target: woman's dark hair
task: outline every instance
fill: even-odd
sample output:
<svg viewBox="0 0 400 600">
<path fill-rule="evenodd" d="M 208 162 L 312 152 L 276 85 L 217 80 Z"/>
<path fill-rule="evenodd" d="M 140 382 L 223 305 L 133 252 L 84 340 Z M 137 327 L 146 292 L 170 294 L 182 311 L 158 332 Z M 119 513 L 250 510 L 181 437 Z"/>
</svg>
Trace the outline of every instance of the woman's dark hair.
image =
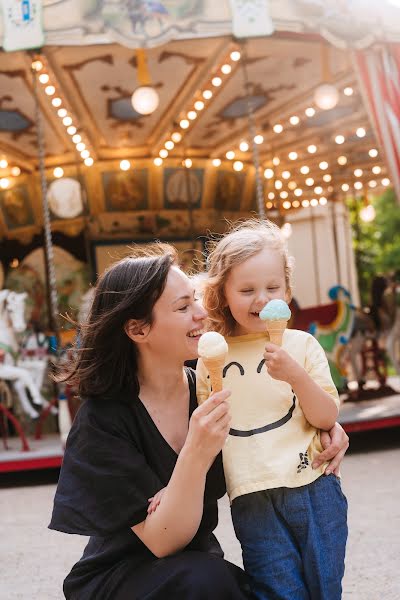
<svg viewBox="0 0 400 600">
<path fill-rule="evenodd" d="M 138 393 L 137 368 L 137 347 L 125 332 L 124 327 L 128 319 L 135 319 L 144 325 L 152 324 L 153 308 L 164 290 L 170 267 L 175 263 L 177 256 L 176 250 L 168 244 L 156 243 L 134 251 L 132 255 L 119 261 L 107 270 L 99 279 L 94 290 L 93 302 L 86 322 L 81 325 L 79 345 L 72 354 L 72 359 L 61 374 L 57 376 L 57 380 L 70 383 L 76 387 L 80 396 L 110 396 L 110 393 L 129 387 Z"/>
</svg>

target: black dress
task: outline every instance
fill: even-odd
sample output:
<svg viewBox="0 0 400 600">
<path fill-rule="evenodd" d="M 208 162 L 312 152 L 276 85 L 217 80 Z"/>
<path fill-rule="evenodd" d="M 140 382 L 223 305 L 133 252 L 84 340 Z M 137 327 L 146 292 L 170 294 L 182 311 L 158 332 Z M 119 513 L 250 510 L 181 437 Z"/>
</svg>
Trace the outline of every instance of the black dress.
<svg viewBox="0 0 400 600">
<path fill-rule="evenodd" d="M 81 559 L 74 566 L 64 582 L 65 598 L 72 600 L 159 600 L 170 598 L 176 600 L 241 600 L 246 599 L 244 574 L 239 568 L 224 560 L 221 547 L 212 532 L 217 524 L 217 498 L 224 496 L 225 488 L 221 456 L 217 457 L 207 476 L 202 520 L 194 538 L 183 551 L 162 559 L 157 558 L 130 529 L 147 517 L 148 498 L 167 485 L 176 463 L 177 455 L 162 436 L 141 401 L 127 392 L 108 399 L 87 399 L 80 408 L 69 435 L 55 498 L 50 528 L 63 532 L 91 536 Z M 197 405 L 194 372 L 186 368 L 190 389 L 190 416 Z"/>
</svg>

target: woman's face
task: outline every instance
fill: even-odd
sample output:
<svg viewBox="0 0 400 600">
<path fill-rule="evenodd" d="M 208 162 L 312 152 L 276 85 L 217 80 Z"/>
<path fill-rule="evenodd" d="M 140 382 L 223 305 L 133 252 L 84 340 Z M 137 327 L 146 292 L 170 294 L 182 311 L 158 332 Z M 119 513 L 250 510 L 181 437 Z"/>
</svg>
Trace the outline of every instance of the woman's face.
<svg viewBox="0 0 400 600">
<path fill-rule="evenodd" d="M 165 353 L 166 357 L 176 356 L 181 361 L 197 358 L 198 354 L 198 341 L 203 331 L 207 313 L 195 296 L 194 288 L 189 279 L 178 267 L 172 266 L 168 275 L 164 291 L 154 306 L 153 313 L 153 323 L 147 336 L 147 340 L 151 348 L 158 353 Z"/>
</svg>

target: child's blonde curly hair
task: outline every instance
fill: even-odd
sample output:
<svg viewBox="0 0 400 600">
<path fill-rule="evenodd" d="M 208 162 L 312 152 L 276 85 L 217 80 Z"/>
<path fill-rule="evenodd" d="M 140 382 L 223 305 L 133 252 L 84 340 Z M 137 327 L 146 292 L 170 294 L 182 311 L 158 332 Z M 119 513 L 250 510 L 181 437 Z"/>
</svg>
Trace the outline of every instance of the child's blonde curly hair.
<svg viewBox="0 0 400 600">
<path fill-rule="evenodd" d="M 224 335 L 232 335 L 235 327 L 235 321 L 227 304 L 224 290 L 227 279 L 232 268 L 250 258 L 266 248 L 279 251 L 284 262 L 286 290 L 290 299 L 292 295 L 292 274 L 294 262 L 292 257 L 289 257 L 286 242 L 278 226 L 267 220 L 250 219 L 232 225 L 228 231 L 220 240 L 209 242 L 208 247 L 210 251 L 207 259 L 208 275 L 204 290 L 203 304 L 209 315 L 209 329 L 216 331 Z"/>
</svg>

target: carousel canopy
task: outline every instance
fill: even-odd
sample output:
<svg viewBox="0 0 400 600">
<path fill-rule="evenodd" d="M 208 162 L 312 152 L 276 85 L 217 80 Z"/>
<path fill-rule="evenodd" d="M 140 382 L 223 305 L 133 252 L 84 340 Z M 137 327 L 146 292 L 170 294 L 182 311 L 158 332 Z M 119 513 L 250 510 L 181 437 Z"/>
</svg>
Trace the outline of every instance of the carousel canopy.
<svg viewBox="0 0 400 600">
<path fill-rule="evenodd" d="M 271 36 L 241 40 L 232 37 L 232 13 L 227 2 L 206 2 L 199 17 L 197 2 L 82 2 L 78 1 L 43 2 L 46 44 L 40 51 L 1 52 L 0 62 L 0 236 L 28 241 L 42 228 L 42 217 L 34 93 L 35 87 L 44 123 L 44 150 L 52 228 L 74 235 L 86 227 L 96 237 L 156 234 L 180 237 L 189 229 L 200 234 L 215 221 L 215 215 L 233 218 L 257 210 L 254 152 L 259 156 L 263 198 L 267 211 L 281 212 L 330 202 L 350 192 L 360 196 L 381 190 L 391 183 L 359 85 L 349 39 L 360 48 L 384 36 L 396 41 L 399 9 L 388 0 L 377 18 L 376 7 L 361 11 L 362 2 L 339 3 L 310 1 L 266 3 L 275 31 Z M 146 44 L 146 51 L 127 47 Z M 249 128 L 249 110 L 253 116 L 254 128 Z"/>
</svg>

